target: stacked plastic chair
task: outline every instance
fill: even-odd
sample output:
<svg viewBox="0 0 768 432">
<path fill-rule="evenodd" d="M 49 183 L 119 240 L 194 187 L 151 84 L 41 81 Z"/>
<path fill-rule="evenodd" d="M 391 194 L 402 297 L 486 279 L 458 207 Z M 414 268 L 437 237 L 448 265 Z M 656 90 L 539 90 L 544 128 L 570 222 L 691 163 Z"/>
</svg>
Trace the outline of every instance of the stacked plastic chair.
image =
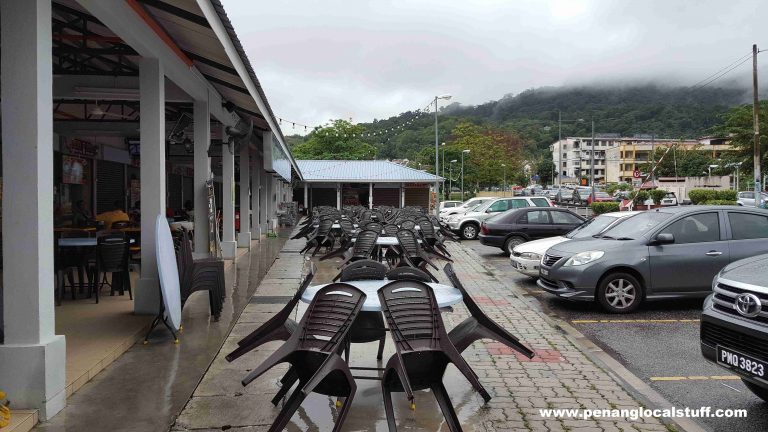
<svg viewBox="0 0 768 432">
<path fill-rule="evenodd" d="M 224 260 L 217 258 L 209 258 L 193 259 L 191 243 L 188 232 L 185 228 L 180 239 L 177 261 L 179 271 L 182 308 L 192 293 L 199 291 L 209 291 L 210 312 L 216 321 L 220 318 L 226 293 L 225 289 Z"/>
</svg>

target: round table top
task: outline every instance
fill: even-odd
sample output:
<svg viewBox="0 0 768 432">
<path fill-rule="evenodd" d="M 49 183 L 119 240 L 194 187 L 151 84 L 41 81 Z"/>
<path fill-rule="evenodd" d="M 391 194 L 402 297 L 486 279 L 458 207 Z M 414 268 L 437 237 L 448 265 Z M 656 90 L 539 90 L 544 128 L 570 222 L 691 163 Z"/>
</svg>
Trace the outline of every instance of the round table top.
<svg viewBox="0 0 768 432">
<path fill-rule="evenodd" d="M 359 281 L 351 281 L 343 282 L 359 289 L 366 294 L 366 299 L 361 311 L 367 311 L 371 312 L 382 311 L 378 295 L 378 290 L 391 281 L 387 280 L 363 280 Z M 426 283 L 432 288 L 439 307 L 446 307 L 461 302 L 463 297 L 460 291 L 452 286 L 435 283 Z M 328 284 L 308 286 L 301 299 L 305 303 L 310 303 L 317 292 Z"/>
<path fill-rule="evenodd" d="M 391 236 L 379 236 L 376 241 L 376 245 L 381 246 L 395 246 L 399 244 L 397 237 Z M 423 243 L 421 239 L 417 239 L 418 244 L 419 243 Z M 355 242 L 357 238 L 353 238 L 352 241 Z"/>
<path fill-rule="evenodd" d="M 183 228 L 189 231 L 195 230 L 194 229 L 194 223 L 190 221 L 177 221 L 169 224 L 171 229 L 178 229 Z"/>
<path fill-rule="evenodd" d="M 60 238 L 58 241 L 58 245 L 61 247 L 93 247 L 97 246 L 97 238 L 93 237 L 74 237 L 72 238 Z M 135 239 L 129 239 L 131 244 L 135 243 Z"/>
</svg>

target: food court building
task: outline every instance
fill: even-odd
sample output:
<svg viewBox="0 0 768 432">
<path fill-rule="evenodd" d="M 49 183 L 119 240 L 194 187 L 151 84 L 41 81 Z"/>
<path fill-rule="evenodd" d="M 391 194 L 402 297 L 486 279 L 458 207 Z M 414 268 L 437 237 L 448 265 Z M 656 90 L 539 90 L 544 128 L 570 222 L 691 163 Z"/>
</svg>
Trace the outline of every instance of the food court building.
<svg viewBox="0 0 768 432">
<path fill-rule="evenodd" d="M 216 205 L 221 213 L 221 254 L 230 259 L 266 234 L 282 203 L 292 200 L 291 181 L 301 181 L 301 171 L 289 152 L 277 120 L 220 0 L 1 0 L 0 5 L 0 93 L 2 100 L 2 284 L 0 291 L 0 387 L 13 401 L 13 407 L 38 410 L 40 420 L 50 419 L 66 405 L 66 398 L 122 353 L 118 347 L 77 373 L 68 373 L 74 350 L 100 339 L 100 334 L 81 335 L 105 327 L 86 321 L 113 306 L 121 309 L 111 317 L 157 314 L 160 302 L 154 229 L 156 218 L 185 201 L 193 202 L 195 253 L 209 253 L 209 189 L 217 190 Z M 75 202 L 82 200 L 93 214 L 109 209 L 115 200 L 130 208 L 140 201 L 140 216 L 133 229 L 140 232 L 140 263 L 131 301 L 127 296 L 98 304 L 85 300 L 67 301 L 55 307 L 56 230 L 65 229 Z M 80 309 L 75 330 L 64 328 L 59 320 L 75 303 Z M 239 230 L 235 230 L 236 211 L 239 206 Z"/>
</svg>

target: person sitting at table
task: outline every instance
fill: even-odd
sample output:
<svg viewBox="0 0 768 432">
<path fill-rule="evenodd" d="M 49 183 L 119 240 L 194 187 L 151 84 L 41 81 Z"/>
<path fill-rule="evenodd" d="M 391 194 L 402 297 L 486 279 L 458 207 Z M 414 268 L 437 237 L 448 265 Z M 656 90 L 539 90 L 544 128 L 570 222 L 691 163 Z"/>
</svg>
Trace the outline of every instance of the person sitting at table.
<svg viewBox="0 0 768 432">
<path fill-rule="evenodd" d="M 85 209 L 85 204 L 83 200 L 78 200 L 75 204 L 73 211 L 72 223 L 74 227 L 80 228 L 88 226 L 93 219 L 90 213 L 86 207 Z"/>
<path fill-rule="evenodd" d="M 109 230 L 114 222 L 123 221 L 130 221 L 130 217 L 124 210 L 122 202 L 116 199 L 113 204 L 114 208 L 110 211 L 102 213 L 96 216 L 96 220 L 104 223 L 104 228 Z"/>
</svg>

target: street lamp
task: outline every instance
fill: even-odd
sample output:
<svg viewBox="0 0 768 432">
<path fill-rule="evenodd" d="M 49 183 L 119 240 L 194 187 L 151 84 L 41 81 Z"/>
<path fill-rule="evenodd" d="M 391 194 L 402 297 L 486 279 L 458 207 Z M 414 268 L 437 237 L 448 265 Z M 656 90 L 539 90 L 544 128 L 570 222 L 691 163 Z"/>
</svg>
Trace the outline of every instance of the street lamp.
<svg viewBox="0 0 768 432">
<path fill-rule="evenodd" d="M 451 164 L 449 168 L 449 186 L 448 197 L 449 199 L 452 192 L 452 168 L 453 164 L 457 162 L 457 160 L 451 160 L 450 163 Z"/>
<path fill-rule="evenodd" d="M 720 166 L 718 165 L 708 165 L 708 180 L 711 185 L 711 172 L 712 168 L 716 168 Z"/>
<path fill-rule="evenodd" d="M 461 158 L 461 200 L 464 201 L 464 155 L 470 153 L 470 149 L 466 149 L 462 151 Z"/>
<path fill-rule="evenodd" d="M 502 192 L 502 196 L 505 196 L 506 186 L 506 164 L 501 164 L 501 165 L 503 169 L 503 179 Z"/>
<path fill-rule="evenodd" d="M 438 140 L 439 142 L 438 133 L 438 100 L 450 100 L 452 96 L 449 94 L 443 94 L 445 95 L 435 96 L 434 100 L 435 110 L 435 177 L 436 175 L 435 184 L 435 197 L 437 202 L 439 191 L 439 180 L 437 178 L 439 171 L 439 154 L 438 147 L 439 149 Z M 436 201 L 434 211 L 437 218 L 439 215 L 439 206 Z"/>
<path fill-rule="evenodd" d="M 446 200 L 447 198 L 445 192 L 444 182 L 445 176 L 445 147 L 446 143 L 444 141 L 442 144 L 441 142 L 442 154 L 442 167 L 443 187 L 443 199 Z"/>
</svg>

